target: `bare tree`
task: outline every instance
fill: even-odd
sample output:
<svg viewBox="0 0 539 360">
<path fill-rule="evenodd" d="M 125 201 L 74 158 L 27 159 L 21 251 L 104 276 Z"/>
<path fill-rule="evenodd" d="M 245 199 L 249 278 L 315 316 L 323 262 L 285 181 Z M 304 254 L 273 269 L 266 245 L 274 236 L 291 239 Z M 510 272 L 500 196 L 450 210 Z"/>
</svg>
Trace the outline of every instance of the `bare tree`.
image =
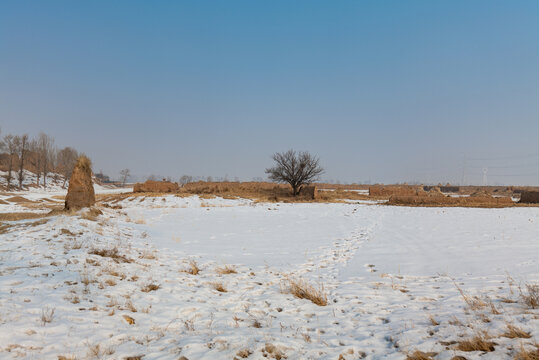
<svg viewBox="0 0 539 360">
<path fill-rule="evenodd" d="M 5 177 L 7 184 L 7 190 L 9 191 L 11 187 L 11 182 L 13 178 L 12 174 L 13 166 L 13 159 L 16 154 L 17 150 L 17 145 L 15 141 L 15 136 L 9 134 L 3 137 L 3 142 L 7 151 L 8 157 L 8 161 L 7 165 L 8 169 L 7 173 Z"/>
<path fill-rule="evenodd" d="M 126 169 L 121 170 L 120 173 L 122 180 L 122 186 L 125 186 L 125 184 L 127 180 L 131 175 L 130 172 L 130 170 L 126 168 Z"/>
<path fill-rule="evenodd" d="M 296 196 L 300 193 L 302 187 L 317 180 L 324 171 L 319 164 L 319 159 L 307 152 L 301 152 L 297 153 L 293 150 L 282 153 L 275 153 L 272 157 L 275 162 L 275 166 L 265 170 L 270 180 L 278 182 L 284 182 L 290 184 L 292 188 L 293 195 Z"/>
<path fill-rule="evenodd" d="M 183 175 L 179 180 L 180 184 L 184 185 L 188 183 L 193 182 L 193 176 L 185 175 Z"/>
<path fill-rule="evenodd" d="M 39 185 L 41 177 L 42 166 L 41 165 L 42 157 L 40 156 L 39 145 L 38 140 L 34 139 L 30 141 L 29 150 L 31 154 L 30 155 L 28 159 L 29 163 L 32 165 L 35 170 L 36 178 L 36 185 Z"/>
<path fill-rule="evenodd" d="M 19 171 L 18 175 L 19 185 L 19 190 L 22 190 L 22 187 L 24 179 L 24 165 L 29 148 L 29 138 L 28 134 L 23 134 L 25 135 L 15 137 L 17 148 L 17 153 L 19 160 Z"/>
<path fill-rule="evenodd" d="M 55 159 L 54 138 L 42 132 L 38 136 L 37 141 L 38 143 L 39 153 L 41 157 L 41 162 L 43 177 L 43 184 L 46 188 L 46 182 L 47 176 L 53 167 Z"/>
<path fill-rule="evenodd" d="M 75 165 L 80 154 L 74 149 L 70 147 L 66 147 L 58 151 L 56 158 L 57 158 L 58 167 L 60 171 L 64 178 L 64 182 L 63 183 L 62 188 L 65 188 L 66 182 L 71 176 Z"/>
</svg>

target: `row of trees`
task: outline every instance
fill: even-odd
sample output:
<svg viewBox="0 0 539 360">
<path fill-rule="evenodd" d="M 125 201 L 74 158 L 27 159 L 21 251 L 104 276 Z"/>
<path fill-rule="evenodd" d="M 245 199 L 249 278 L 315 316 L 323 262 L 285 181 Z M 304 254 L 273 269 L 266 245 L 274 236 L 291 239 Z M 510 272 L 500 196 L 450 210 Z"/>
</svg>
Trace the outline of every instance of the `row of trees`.
<svg viewBox="0 0 539 360">
<path fill-rule="evenodd" d="M 31 169 L 36 175 L 36 185 L 42 185 L 47 188 L 47 178 L 50 173 L 55 172 L 63 175 L 64 179 L 63 187 L 65 187 L 66 181 L 70 177 L 79 154 L 76 150 L 70 147 L 59 149 L 55 146 L 55 139 L 41 131 L 36 138 L 30 138 L 29 134 L 17 135 L 7 134 L 0 138 L 0 153 L 3 153 L 3 166 L 6 170 L 4 177 L 6 181 L 8 190 L 10 190 L 14 183 L 18 180 L 18 188 L 22 189 L 25 178 L 24 169 Z"/>
</svg>

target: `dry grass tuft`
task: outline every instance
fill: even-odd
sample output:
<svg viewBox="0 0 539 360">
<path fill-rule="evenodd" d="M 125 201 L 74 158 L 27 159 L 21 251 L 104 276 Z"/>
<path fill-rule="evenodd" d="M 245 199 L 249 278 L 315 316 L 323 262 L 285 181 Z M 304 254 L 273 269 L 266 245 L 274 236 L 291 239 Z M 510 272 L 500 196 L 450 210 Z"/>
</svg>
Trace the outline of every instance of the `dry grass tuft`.
<svg viewBox="0 0 539 360">
<path fill-rule="evenodd" d="M 209 284 L 216 290 L 220 292 L 227 292 L 227 290 L 222 283 L 218 282 L 213 282 Z"/>
<path fill-rule="evenodd" d="M 160 287 L 160 285 L 155 283 L 151 283 L 146 285 L 140 290 L 143 292 L 148 292 L 158 290 Z"/>
<path fill-rule="evenodd" d="M 117 263 L 122 262 L 126 263 L 130 263 L 134 261 L 133 260 L 119 254 L 119 251 L 117 247 L 113 247 L 115 248 L 107 249 L 90 249 L 89 254 L 97 255 L 103 257 L 107 257 L 112 259 Z"/>
<path fill-rule="evenodd" d="M 61 234 L 71 236 L 76 236 L 76 234 L 67 229 L 63 228 L 60 231 Z"/>
<path fill-rule="evenodd" d="M 46 307 L 42 308 L 41 318 L 41 322 L 44 327 L 47 323 L 51 323 L 54 317 L 55 309 L 56 308 L 49 308 L 47 305 Z"/>
<path fill-rule="evenodd" d="M 489 341 L 489 336 L 484 333 L 478 333 L 473 337 L 469 339 L 458 342 L 457 348 L 458 350 L 467 352 L 476 351 L 490 352 L 495 351 L 495 347 L 496 343 Z"/>
<path fill-rule="evenodd" d="M 441 324 L 431 315 L 428 316 L 428 317 L 430 321 L 433 326 L 437 326 Z"/>
<path fill-rule="evenodd" d="M 525 284 L 526 290 L 527 290 L 527 294 L 523 291 L 521 287 L 519 287 L 520 295 L 520 296 L 522 300 L 525 305 L 532 309 L 536 309 L 539 308 L 539 285 L 537 284 Z"/>
<path fill-rule="evenodd" d="M 89 349 L 88 350 L 88 357 L 91 358 L 97 358 L 99 359 L 107 355 L 111 355 L 115 353 L 115 350 L 111 347 L 104 348 L 99 344 L 95 344 L 97 345 L 88 345 Z"/>
<path fill-rule="evenodd" d="M 98 216 L 103 214 L 101 210 L 94 208 L 90 208 L 89 210 L 84 212 L 80 215 L 81 219 L 83 219 L 91 221 L 97 221 L 98 217 Z"/>
<path fill-rule="evenodd" d="M 328 303 L 327 295 L 324 290 L 323 286 L 321 286 L 317 289 L 302 279 L 288 279 L 288 283 L 289 287 L 288 292 L 295 296 L 296 298 L 309 300 L 315 304 L 319 306 L 326 306 Z"/>
<path fill-rule="evenodd" d="M 57 360 L 77 360 L 77 357 L 74 355 L 58 355 L 57 358 Z"/>
<path fill-rule="evenodd" d="M 427 353 L 417 350 L 412 353 L 407 354 L 406 360 L 433 360 L 433 357 L 437 355 L 437 353 L 433 352 L 429 352 Z"/>
<path fill-rule="evenodd" d="M 183 272 L 193 275 L 198 275 L 200 271 L 200 269 L 197 264 L 194 260 L 191 260 L 189 263 L 189 269 L 183 270 Z"/>
<path fill-rule="evenodd" d="M 124 320 L 130 325 L 134 325 L 135 323 L 135 319 L 127 315 L 123 315 Z"/>
<path fill-rule="evenodd" d="M 516 355 L 514 359 L 515 360 L 539 360 L 539 344 L 535 343 L 535 349 L 531 350 L 526 350 L 522 344 L 521 347 L 519 351 Z"/>
<path fill-rule="evenodd" d="M 239 358 L 248 358 L 252 353 L 252 351 L 248 349 L 241 349 L 243 350 L 239 350 L 236 355 Z"/>
<path fill-rule="evenodd" d="M 454 283 L 457 289 L 465 302 L 471 310 L 476 311 L 488 306 L 490 304 L 489 303 L 476 296 L 472 296 L 467 294 L 455 283 Z"/>
<path fill-rule="evenodd" d="M 262 328 L 262 326 L 261 322 L 257 319 L 255 318 L 252 323 L 251 326 L 255 328 Z"/>
<path fill-rule="evenodd" d="M 285 353 L 274 345 L 270 343 L 266 343 L 264 348 L 262 349 L 262 353 L 264 357 L 268 358 L 272 358 L 278 360 L 286 359 L 287 357 Z"/>
<path fill-rule="evenodd" d="M 138 311 L 137 310 L 136 308 L 130 299 L 128 299 L 125 304 L 126 308 L 129 310 L 134 313 Z"/>
<path fill-rule="evenodd" d="M 237 273 L 236 269 L 232 266 L 228 265 L 225 265 L 225 266 L 217 268 L 216 271 L 217 273 L 221 275 L 230 274 L 235 274 Z"/>
<path fill-rule="evenodd" d="M 528 332 L 526 332 L 519 328 L 513 325 L 509 324 L 507 324 L 507 330 L 501 336 L 508 338 L 514 339 L 515 338 L 526 338 L 526 339 L 531 337 L 531 334 Z"/>
</svg>

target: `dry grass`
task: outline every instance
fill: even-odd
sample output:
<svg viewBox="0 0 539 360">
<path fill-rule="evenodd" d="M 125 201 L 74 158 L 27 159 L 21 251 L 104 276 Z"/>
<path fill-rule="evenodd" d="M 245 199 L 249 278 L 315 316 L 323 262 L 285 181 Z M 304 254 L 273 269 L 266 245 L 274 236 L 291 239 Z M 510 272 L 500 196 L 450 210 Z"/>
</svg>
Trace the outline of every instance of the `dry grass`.
<svg viewBox="0 0 539 360">
<path fill-rule="evenodd" d="M 123 315 L 124 320 L 130 325 L 134 325 L 135 323 L 135 319 L 127 315 Z"/>
<path fill-rule="evenodd" d="M 514 360 L 539 360 L 539 344 L 535 343 L 537 344 L 532 345 L 536 348 L 531 350 L 526 349 L 522 344 L 519 351 L 516 355 L 515 354 Z"/>
<path fill-rule="evenodd" d="M 43 308 L 42 309 L 41 318 L 41 322 L 44 327 L 47 323 L 51 323 L 53 321 L 55 310 L 55 308 L 50 308 L 47 306 Z"/>
<path fill-rule="evenodd" d="M 287 357 L 285 353 L 274 345 L 270 343 L 266 343 L 264 348 L 262 349 L 262 353 L 264 357 L 268 358 L 272 358 L 278 360 L 286 359 Z"/>
<path fill-rule="evenodd" d="M 192 275 L 198 275 L 200 271 L 200 269 L 197 264 L 194 260 L 191 260 L 189 263 L 189 268 L 185 270 L 183 270 L 181 271 Z"/>
<path fill-rule="evenodd" d="M 441 324 L 431 315 L 428 316 L 428 317 L 430 321 L 430 322 L 433 326 L 437 326 Z"/>
<path fill-rule="evenodd" d="M 437 353 L 433 352 L 426 353 L 418 350 L 417 350 L 412 353 L 407 354 L 406 360 L 433 360 L 433 357 L 437 355 Z"/>
<path fill-rule="evenodd" d="M 158 290 L 160 287 L 160 285 L 155 283 L 151 283 L 146 285 L 140 290 L 143 292 L 149 292 Z"/>
<path fill-rule="evenodd" d="M 77 360 L 77 357 L 74 355 L 58 355 L 57 358 L 57 360 Z"/>
<path fill-rule="evenodd" d="M 222 283 L 218 282 L 213 282 L 209 284 L 213 287 L 213 288 L 219 292 L 227 292 L 227 290 Z"/>
<path fill-rule="evenodd" d="M 252 351 L 246 348 L 245 349 L 239 350 L 236 354 L 237 357 L 240 358 L 248 358 L 252 353 Z"/>
<path fill-rule="evenodd" d="M 96 221 L 98 220 L 98 216 L 103 214 L 102 211 L 96 208 L 91 208 L 87 211 L 84 212 L 79 216 L 83 219 L 92 221 Z"/>
<path fill-rule="evenodd" d="M 88 345 L 88 352 L 87 354 L 89 358 L 95 358 L 100 359 L 105 356 L 108 355 L 113 355 L 116 351 L 111 347 L 102 348 L 100 344 L 95 344 L 97 345 Z"/>
<path fill-rule="evenodd" d="M 491 338 L 485 333 L 477 333 L 475 336 L 469 339 L 458 342 L 457 347 L 458 350 L 467 352 L 476 351 L 490 352 L 495 351 L 495 347 L 493 347 L 497 344 L 489 340 Z"/>
<path fill-rule="evenodd" d="M 519 328 L 513 325 L 509 324 L 507 324 L 507 330 L 501 336 L 508 338 L 514 339 L 515 338 L 526 338 L 526 339 L 531 337 L 531 334 L 528 332 L 526 332 Z"/>
<path fill-rule="evenodd" d="M 129 310 L 134 313 L 138 311 L 137 310 L 136 308 L 130 299 L 128 299 L 125 304 L 125 307 Z"/>
<path fill-rule="evenodd" d="M 461 295 L 463 299 L 469 308 L 474 311 L 480 310 L 488 306 L 490 304 L 489 303 L 476 296 L 472 296 L 467 294 L 455 283 L 454 284 Z"/>
<path fill-rule="evenodd" d="M 392 195 L 389 199 L 388 205 L 416 206 L 439 207 L 439 206 L 448 207 L 471 207 L 490 208 L 511 207 L 516 205 L 510 197 L 495 198 L 490 196 L 474 197 L 453 197 L 439 196 L 409 195 Z"/>
<path fill-rule="evenodd" d="M 91 249 L 89 250 L 89 254 L 97 255 L 103 257 L 107 257 L 112 259 L 117 263 L 121 262 L 125 263 L 129 263 L 133 262 L 133 260 L 119 254 L 119 251 L 117 247 L 113 247 L 115 248 L 107 249 Z"/>
<path fill-rule="evenodd" d="M 309 300 L 315 304 L 319 306 L 326 306 L 328 303 L 327 295 L 324 290 L 323 286 L 320 286 L 318 289 L 309 284 L 303 279 L 288 279 L 288 292 L 295 296 L 296 298 Z"/>
<path fill-rule="evenodd" d="M 217 268 L 216 271 L 218 274 L 222 275 L 231 274 L 235 274 L 237 273 L 236 269 L 232 266 L 228 265 L 225 265 L 225 266 Z"/>
<path fill-rule="evenodd" d="M 108 279 L 104 282 L 109 286 L 115 286 L 117 284 L 115 280 L 111 278 Z"/>
<path fill-rule="evenodd" d="M 535 284 L 525 284 L 526 289 L 527 293 L 524 292 L 521 287 L 519 287 L 520 295 L 520 297 L 524 304 L 528 307 L 532 309 L 536 309 L 539 308 L 539 285 Z"/>
<path fill-rule="evenodd" d="M 16 212 L 18 213 L 1 213 L 0 216 L 0 221 L 15 221 L 33 219 L 40 219 L 44 217 L 48 216 L 48 214 L 39 214 L 23 212 L 24 213 L 20 213 Z"/>
</svg>

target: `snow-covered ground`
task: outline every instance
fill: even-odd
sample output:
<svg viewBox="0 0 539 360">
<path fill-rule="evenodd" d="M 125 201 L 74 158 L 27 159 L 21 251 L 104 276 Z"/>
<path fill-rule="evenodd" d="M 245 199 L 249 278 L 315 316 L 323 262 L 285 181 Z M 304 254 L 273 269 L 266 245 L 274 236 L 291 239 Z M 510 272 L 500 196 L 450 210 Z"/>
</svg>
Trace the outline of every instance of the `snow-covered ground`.
<svg viewBox="0 0 539 360">
<path fill-rule="evenodd" d="M 520 292 L 527 294 L 525 284 L 537 284 L 539 277 L 538 253 L 539 208 L 484 209 L 397 207 L 361 203 L 329 204 L 293 204 L 255 203 L 248 200 L 207 199 L 171 196 L 133 197 L 107 203 L 99 216 L 83 213 L 78 216 L 62 216 L 6 223 L 0 229 L 0 358 L 95 358 L 118 359 L 143 355 L 143 359 L 230 359 L 236 358 L 339 359 L 379 358 L 402 359 L 417 350 L 436 353 L 435 359 L 450 359 L 458 354 L 468 359 L 512 359 L 517 351 L 537 341 L 539 311 L 521 302 Z M 320 306 L 289 294 L 290 280 L 303 280 L 327 295 L 328 306 Z M 495 344 L 493 352 L 457 350 L 458 343 L 486 330 Z M 531 338 L 509 338 L 502 336 L 509 323 L 530 334 Z M 201 271 L 196 275 L 187 272 L 195 262 Z"/>
</svg>

